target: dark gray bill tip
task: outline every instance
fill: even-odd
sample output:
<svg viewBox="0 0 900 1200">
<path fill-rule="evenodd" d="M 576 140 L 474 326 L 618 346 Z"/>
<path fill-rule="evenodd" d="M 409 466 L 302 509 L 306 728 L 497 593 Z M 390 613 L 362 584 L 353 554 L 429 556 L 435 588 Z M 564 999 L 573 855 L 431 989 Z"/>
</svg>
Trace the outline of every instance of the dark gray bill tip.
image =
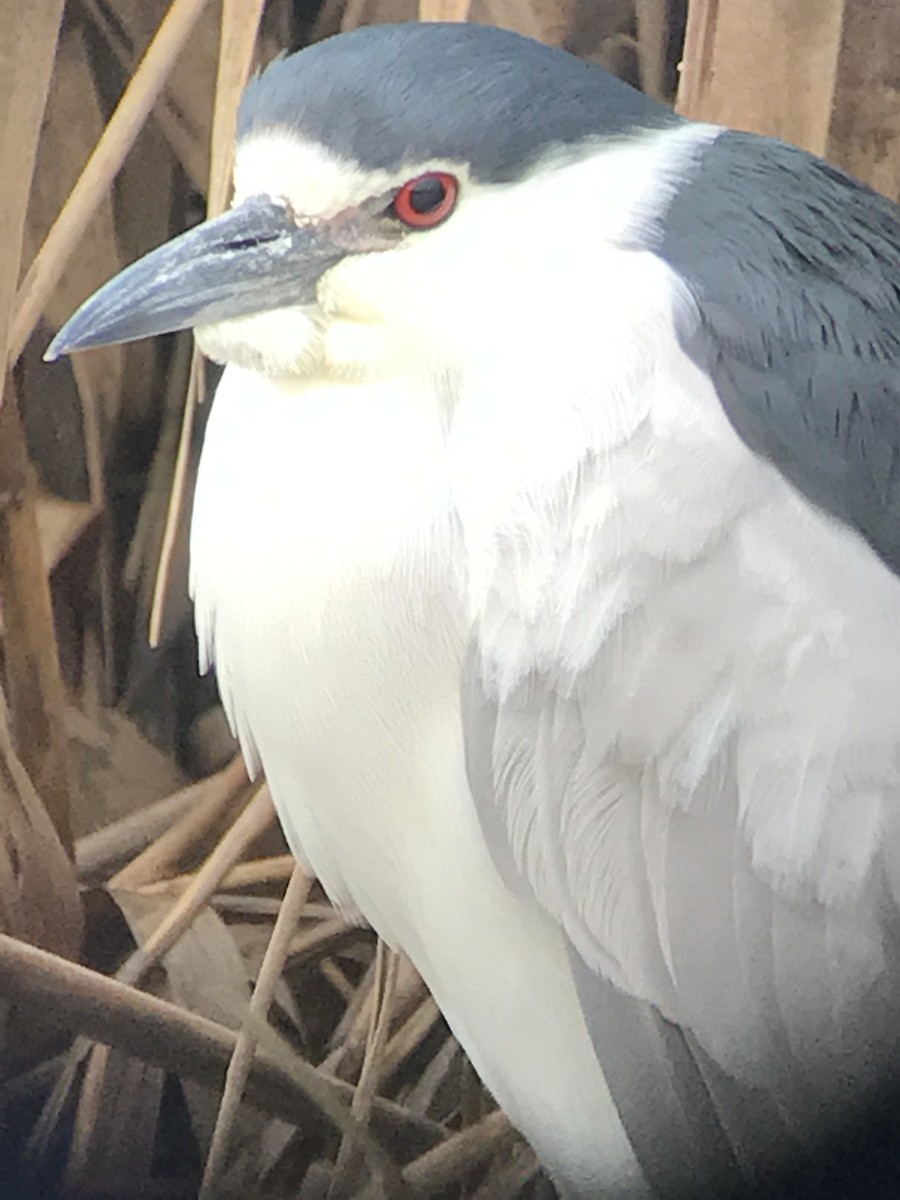
<svg viewBox="0 0 900 1200">
<path fill-rule="evenodd" d="M 43 355 L 43 361 L 50 363 L 55 362 L 61 357 L 70 352 L 71 347 L 66 340 L 61 336 L 62 330 L 52 340 Z"/>
<path fill-rule="evenodd" d="M 253 196 L 221 216 L 195 227 L 137 261 L 87 299 L 53 339 L 43 357 L 50 362 L 75 351 L 117 344 L 283 307 L 313 303 L 319 278 L 346 254 L 317 229 L 296 225 L 284 204 L 266 196 Z"/>
</svg>

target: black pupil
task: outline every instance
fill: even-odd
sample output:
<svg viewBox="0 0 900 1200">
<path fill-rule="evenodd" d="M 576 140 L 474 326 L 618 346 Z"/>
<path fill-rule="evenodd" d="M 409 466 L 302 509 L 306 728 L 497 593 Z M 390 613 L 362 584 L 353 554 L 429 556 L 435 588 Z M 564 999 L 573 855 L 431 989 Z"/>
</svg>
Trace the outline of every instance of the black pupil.
<svg viewBox="0 0 900 1200">
<path fill-rule="evenodd" d="M 415 213 L 426 214 L 437 208 L 443 201 L 446 195 L 446 188 L 444 183 L 438 176 L 429 176 L 418 181 L 410 190 L 408 198 L 410 206 Z"/>
</svg>

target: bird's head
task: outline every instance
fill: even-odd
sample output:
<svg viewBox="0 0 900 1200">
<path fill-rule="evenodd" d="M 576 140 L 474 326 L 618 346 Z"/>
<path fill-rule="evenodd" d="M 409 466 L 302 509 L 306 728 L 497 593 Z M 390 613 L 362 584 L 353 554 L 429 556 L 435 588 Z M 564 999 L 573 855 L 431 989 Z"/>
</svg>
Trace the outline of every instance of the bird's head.
<svg viewBox="0 0 900 1200">
<path fill-rule="evenodd" d="M 482 26 L 414 24 L 362 28 L 277 61 L 248 86 L 239 113 L 233 206 L 229 211 L 182 234 L 121 273 L 82 306 L 53 342 L 47 356 L 189 328 L 209 357 L 282 376 L 364 376 L 417 353 L 452 368 L 462 345 L 470 358 L 479 345 L 507 330 L 522 340 L 536 311 L 560 304 L 559 289 L 596 284 L 596 273 L 582 270 L 586 250 L 625 238 L 648 191 L 656 156 L 645 150 L 676 118 L 600 69 L 517 35 Z"/>
</svg>

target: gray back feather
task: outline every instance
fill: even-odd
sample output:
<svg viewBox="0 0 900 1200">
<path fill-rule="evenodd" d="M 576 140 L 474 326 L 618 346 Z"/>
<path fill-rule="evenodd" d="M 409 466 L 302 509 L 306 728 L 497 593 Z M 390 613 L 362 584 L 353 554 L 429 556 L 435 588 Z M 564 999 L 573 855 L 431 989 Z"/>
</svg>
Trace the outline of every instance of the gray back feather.
<svg viewBox="0 0 900 1200">
<path fill-rule="evenodd" d="M 837 169 L 788 145 L 729 131 L 706 151 L 700 173 L 677 195 L 668 213 L 659 252 L 691 286 L 701 313 L 702 327 L 684 336 L 684 349 L 713 378 L 725 411 L 739 434 L 756 452 L 771 460 L 808 499 L 857 529 L 893 569 L 900 569 L 900 224 L 897 206 Z"/>
</svg>

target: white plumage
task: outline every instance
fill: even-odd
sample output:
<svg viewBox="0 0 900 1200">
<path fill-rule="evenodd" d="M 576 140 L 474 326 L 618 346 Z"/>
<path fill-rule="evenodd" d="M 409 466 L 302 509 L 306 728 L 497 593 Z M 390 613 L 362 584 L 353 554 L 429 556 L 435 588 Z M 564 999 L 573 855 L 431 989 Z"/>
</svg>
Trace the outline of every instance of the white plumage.
<svg viewBox="0 0 900 1200">
<path fill-rule="evenodd" d="M 634 1172 L 632 1157 L 591 1048 L 557 927 L 535 905 L 521 902 L 502 884 L 487 852 L 465 780 L 459 682 L 468 629 L 456 565 L 460 535 L 449 510 L 444 444 L 434 399 L 408 382 L 351 386 L 344 405 L 335 405 L 334 387 L 248 382 L 242 369 L 227 369 L 208 426 L 192 528 L 192 575 L 201 640 L 214 649 L 221 694 L 251 762 L 262 760 L 291 846 L 312 865 L 332 897 L 350 913 L 362 913 L 386 940 L 410 953 L 484 1078 L 516 1121 L 533 1132 L 538 1152 L 578 1194 L 591 1194 L 599 1177 Z"/>
<path fill-rule="evenodd" d="M 579 599 L 577 552 L 553 506 L 557 484 L 590 447 L 632 475 L 627 449 L 654 404 L 653 382 L 675 351 L 665 312 L 648 320 L 647 291 L 665 272 L 652 255 L 618 250 L 614 243 L 659 166 L 692 151 L 693 136 L 673 149 L 660 138 L 578 165 L 542 181 L 550 217 L 567 196 L 583 196 L 585 212 L 568 218 L 594 222 L 597 249 L 620 282 L 598 313 L 593 278 L 565 223 L 537 248 L 532 265 L 548 298 L 566 289 L 572 305 L 559 310 L 508 290 L 501 266 L 485 272 L 503 294 L 472 288 L 465 262 L 451 269 L 457 239 L 478 236 L 486 255 L 522 254 L 535 208 L 526 204 L 520 220 L 493 196 L 472 196 L 470 224 L 399 255 L 349 263 L 328 292 L 291 374 L 286 358 L 297 332 L 280 312 L 197 331 L 201 346 L 215 357 L 256 362 L 262 348 L 271 376 L 228 365 L 208 425 L 194 505 L 190 559 L 198 632 L 206 661 L 215 661 L 220 692 L 250 762 L 263 763 L 291 845 L 312 867 L 335 900 L 412 956 L 485 1080 L 558 1177 L 590 1196 L 601 1182 L 638 1174 L 587 1037 L 558 930 L 535 903 L 509 894 L 489 858 L 465 780 L 459 676 L 474 622 L 513 670 L 527 670 L 517 632 L 571 606 L 565 593 L 557 610 L 549 589 L 561 571 L 572 576 L 571 603 Z M 321 186 L 317 151 L 280 138 L 250 144 L 251 172 L 239 148 L 236 176 L 280 196 L 288 178 L 303 196 L 304 167 Z M 529 355 L 529 347 L 558 339 L 590 358 L 590 375 L 579 375 L 580 363 Z M 613 183 L 622 208 L 596 213 L 590 198 Z M 409 280 L 415 272 L 441 280 L 429 306 Z M 521 529 L 521 560 L 505 563 L 502 542 Z M 591 512 L 592 496 L 576 518 L 590 538 L 600 519 Z M 597 362 L 609 383 L 594 390 L 566 382 L 594 376 Z M 568 634 L 564 624 L 546 633 L 557 646 Z M 341 348 L 337 367 L 329 356 L 336 332 Z M 608 481 L 608 499 L 616 507 L 616 483 Z M 454 357 L 456 337 L 469 353 Z M 483 350 L 471 354 L 475 330 Z"/>
<path fill-rule="evenodd" d="M 194 504 L 190 567 L 203 665 L 215 664 L 223 702 L 251 765 L 264 767 L 289 841 L 337 902 L 411 955 L 484 1080 L 533 1144 L 567 1197 L 630 1196 L 762 1183 L 782 1157 L 814 1161 L 827 1134 L 882 1088 L 899 1056 L 900 960 L 895 945 L 900 868 L 900 591 L 890 514 L 900 476 L 886 366 L 900 292 L 871 267 L 896 236 L 896 218 L 848 180 L 783 147 L 767 155 L 733 135 L 650 113 L 566 59 L 502 34 L 452 28 L 363 34 L 343 46 L 386 46 L 403 106 L 425 77 L 405 83 L 404 39 L 444 39 L 471 80 L 469 49 L 485 41 L 484 95 L 512 120 L 529 100 L 502 70 L 525 55 L 545 89 L 529 116 L 536 130 L 551 111 L 563 124 L 521 144 L 515 172 L 494 126 L 473 108 L 487 152 L 411 156 L 402 122 L 392 168 L 360 164 L 394 128 L 344 79 L 360 163 L 284 120 L 287 71 L 250 105 L 236 159 L 236 217 L 189 235 L 207 294 L 193 306 L 140 263 L 83 310 L 64 348 L 195 322 L 200 348 L 226 366 L 209 423 Z M 395 197 L 429 171 L 459 187 L 450 219 L 400 231 Z M 303 121 L 345 137 L 322 98 L 333 76 L 308 84 Z M 702 226 L 716 189 L 694 186 L 715 160 L 727 217 L 721 230 Z M 844 241 L 834 231 L 824 254 L 810 226 L 853 209 Z M 246 279 L 236 301 L 223 278 L 244 253 Z M 263 262 L 283 298 L 270 304 L 258 279 Z M 588 137 L 596 101 L 612 129 Z M 744 245 L 759 248 L 761 262 L 734 263 Z M 442 133 L 456 146 L 460 127 L 452 111 Z M 810 210 L 799 179 L 820 190 Z M 711 245 L 727 259 L 712 271 Z"/>
<path fill-rule="evenodd" d="M 727 745 L 734 744 L 739 825 L 754 869 L 781 894 L 813 897 L 854 911 L 882 830 L 887 761 L 900 731 L 898 652 L 890 650 L 900 611 L 900 586 L 853 533 L 807 505 L 774 468 L 754 456 L 732 430 L 707 379 L 684 355 L 673 334 L 673 310 L 692 306 L 682 284 L 655 255 L 629 247 L 629 224 L 652 218 L 661 183 L 711 137 L 705 128 L 655 137 L 546 175 L 516 221 L 515 193 L 472 197 L 450 225 L 404 253 L 351 261 L 335 272 L 318 313 L 296 314 L 312 331 L 295 368 L 287 359 L 283 314 L 252 317 L 247 340 L 271 375 L 227 366 L 206 436 L 192 529 L 192 577 L 200 637 L 249 760 L 264 764 L 288 837 L 337 901 L 412 955 L 484 1078 L 554 1171 L 589 1195 L 623 1176 L 629 1155 L 580 1018 L 558 931 L 531 898 L 509 895 L 487 855 L 465 779 L 460 670 L 474 628 L 501 703 L 534 671 L 550 670 L 564 693 L 584 707 L 593 766 L 561 792 L 525 789 L 535 805 L 509 814 L 513 856 L 588 963 L 679 1021 L 712 1021 L 708 1049 L 755 1078 L 754 1036 L 764 1037 L 766 1018 L 737 980 L 714 982 L 742 1044 L 721 1027 L 708 982 L 696 992 L 688 959 L 673 957 L 667 853 L 672 824 L 684 813 L 716 820 L 727 775 L 717 775 Z M 316 151 L 281 138 L 251 144 L 253 182 L 275 194 L 286 176 L 303 196 L 304 164 L 321 186 Z M 501 260 L 528 251 L 530 226 L 545 204 L 552 227 L 528 261 L 537 289 L 517 297 Z M 245 358 L 242 320 L 199 331 L 200 344 L 218 358 Z M 859 932 L 852 986 L 880 968 L 880 949 Z M 468 258 L 455 266 L 457 241 L 477 242 L 485 286 L 472 290 Z M 542 769 L 520 755 L 496 767 L 505 778 Z M 595 208 L 592 198 L 614 192 L 622 208 Z M 424 298 L 412 279 L 432 276 L 440 284 Z"/>
</svg>

